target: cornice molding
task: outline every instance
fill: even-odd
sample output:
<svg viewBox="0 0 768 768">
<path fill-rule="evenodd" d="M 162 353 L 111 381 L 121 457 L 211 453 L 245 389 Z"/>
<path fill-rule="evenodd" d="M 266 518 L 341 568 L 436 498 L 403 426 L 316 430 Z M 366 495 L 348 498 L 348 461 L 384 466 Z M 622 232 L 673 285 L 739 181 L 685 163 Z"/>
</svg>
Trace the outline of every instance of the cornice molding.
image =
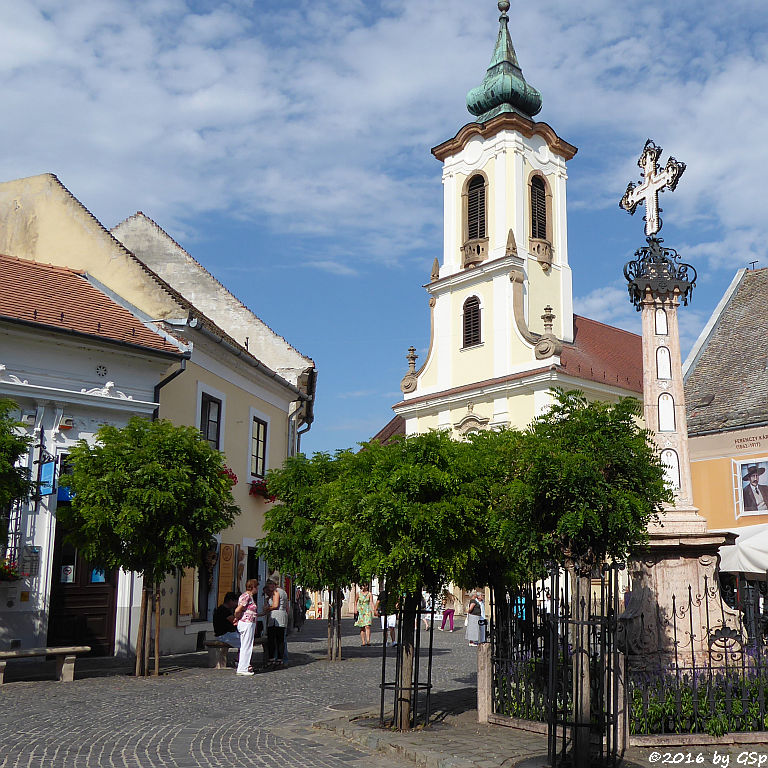
<svg viewBox="0 0 768 768">
<path fill-rule="evenodd" d="M 543 122 L 535 122 L 515 113 L 503 113 L 484 123 L 470 123 L 461 128 L 454 138 L 442 143 L 431 150 L 433 155 L 443 163 L 450 156 L 460 153 L 473 136 L 479 136 L 484 139 L 488 139 L 502 130 L 508 129 L 517 131 L 527 138 L 531 138 L 535 135 L 541 136 L 546 142 L 552 152 L 568 161 L 574 157 L 578 150 L 575 146 L 560 138 L 548 124 Z"/>
<path fill-rule="evenodd" d="M 506 273 L 511 269 L 522 270 L 526 263 L 525 258 L 517 255 L 505 255 L 501 257 L 481 263 L 473 267 L 463 268 L 456 272 L 422 286 L 432 295 L 440 294 L 444 290 L 456 287 L 464 283 L 473 282 L 481 277 L 485 279 Z"/>
</svg>

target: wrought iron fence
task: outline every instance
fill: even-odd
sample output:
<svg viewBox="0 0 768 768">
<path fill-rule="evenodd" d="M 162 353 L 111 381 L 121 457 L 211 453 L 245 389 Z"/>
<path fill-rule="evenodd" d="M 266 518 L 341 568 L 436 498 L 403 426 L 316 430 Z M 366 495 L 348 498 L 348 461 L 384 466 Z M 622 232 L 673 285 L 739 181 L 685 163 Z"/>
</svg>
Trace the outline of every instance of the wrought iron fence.
<svg viewBox="0 0 768 768">
<path fill-rule="evenodd" d="M 718 737 L 728 732 L 768 731 L 768 577 L 756 580 L 722 574 L 720 588 L 705 577 L 701 589 L 690 586 L 682 598 L 674 595 L 671 615 L 664 620 L 673 640 L 669 653 L 660 655 L 657 666 L 648 665 L 646 656 L 631 653 L 627 655 L 627 686 L 630 734 L 703 733 Z"/>
<path fill-rule="evenodd" d="M 617 569 L 613 567 L 586 574 L 554 566 L 546 579 L 497 595 L 493 605 L 492 648 L 492 705 L 494 713 L 525 721 L 547 723 L 549 764 L 562 765 L 575 754 L 585 765 L 615 765 L 618 758 L 619 663 L 620 658 L 615 641 L 618 606 Z"/>
</svg>

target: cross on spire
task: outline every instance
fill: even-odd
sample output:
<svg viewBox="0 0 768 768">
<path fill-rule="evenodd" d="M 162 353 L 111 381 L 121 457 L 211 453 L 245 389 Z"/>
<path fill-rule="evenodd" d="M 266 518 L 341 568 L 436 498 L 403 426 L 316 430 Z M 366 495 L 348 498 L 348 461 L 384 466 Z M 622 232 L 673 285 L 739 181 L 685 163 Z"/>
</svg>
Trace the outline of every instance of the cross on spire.
<svg viewBox="0 0 768 768">
<path fill-rule="evenodd" d="M 646 209 L 645 222 L 645 234 L 649 237 L 656 235 L 662 227 L 661 212 L 658 197 L 659 193 L 665 189 L 674 190 L 686 167 L 685 163 L 679 162 L 673 157 L 669 158 L 663 170 L 659 170 L 658 161 L 662 151 L 652 140 L 648 139 L 638 162 L 642 172 L 642 180 L 638 186 L 630 182 L 624 195 L 618 205 L 633 215 L 638 205 L 644 202 Z"/>
</svg>

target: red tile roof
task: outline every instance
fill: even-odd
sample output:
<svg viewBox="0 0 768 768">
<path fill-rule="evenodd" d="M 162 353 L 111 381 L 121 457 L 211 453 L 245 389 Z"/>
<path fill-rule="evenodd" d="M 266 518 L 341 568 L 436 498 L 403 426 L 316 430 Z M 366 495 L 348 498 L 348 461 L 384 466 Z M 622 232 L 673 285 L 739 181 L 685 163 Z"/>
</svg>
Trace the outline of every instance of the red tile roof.
<svg viewBox="0 0 768 768">
<path fill-rule="evenodd" d="M 12 320 L 100 338 L 104 340 L 179 355 L 181 350 L 162 336 L 146 327 L 136 316 L 90 284 L 82 272 L 20 259 L 0 254 L 0 319 Z"/>
<path fill-rule="evenodd" d="M 643 375 L 642 368 L 642 340 L 641 336 L 583 317 L 574 315 L 574 340 L 572 344 L 564 343 L 562 352 L 560 370 L 573 377 L 612 385 L 642 394 Z"/>
<path fill-rule="evenodd" d="M 385 445 L 389 444 L 394 436 L 399 435 L 405 435 L 405 419 L 397 414 L 396 416 L 387 423 L 371 440 L 377 440 Z"/>
<path fill-rule="evenodd" d="M 523 371 L 497 378 L 476 382 L 429 394 L 396 403 L 393 408 L 405 402 L 412 404 L 424 402 L 440 397 L 452 395 L 527 378 L 554 370 L 580 380 L 602 383 L 640 394 L 642 393 L 642 340 L 641 336 L 574 314 L 574 342 L 564 343 L 559 365 L 552 365 L 546 360 L 541 361 L 542 367 Z"/>
</svg>

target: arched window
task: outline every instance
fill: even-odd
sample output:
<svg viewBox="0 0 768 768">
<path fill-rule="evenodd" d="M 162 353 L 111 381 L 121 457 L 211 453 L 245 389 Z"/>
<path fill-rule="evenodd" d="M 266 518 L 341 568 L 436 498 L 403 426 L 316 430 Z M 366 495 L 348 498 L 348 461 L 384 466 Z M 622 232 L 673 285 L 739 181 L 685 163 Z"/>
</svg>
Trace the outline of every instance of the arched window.
<svg viewBox="0 0 768 768">
<path fill-rule="evenodd" d="M 485 180 L 482 175 L 477 175 L 470 179 L 467 189 L 467 240 L 485 239 L 486 235 L 486 207 Z"/>
<path fill-rule="evenodd" d="M 481 336 L 480 303 L 476 296 L 472 296 L 465 301 L 463 307 L 463 346 L 468 347 L 481 344 Z"/>
<path fill-rule="evenodd" d="M 670 394 L 664 393 L 659 396 L 658 403 L 658 410 L 659 432 L 675 432 L 675 426 L 674 400 Z"/>
<path fill-rule="evenodd" d="M 532 177 L 531 182 L 530 198 L 531 212 L 531 237 L 536 239 L 547 240 L 547 221 L 546 198 L 546 191 L 544 181 L 540 176 L 537 175 Z"/>
<path fill-rule="evenodd" d="M 661 308 L 657 308 L 655 314 L 655 331 L 656 335 L 667 335 L 668 333 L 667 318 L 665 310 Z"/>
<path fill-rule="evenodd" d="M 665 481 L 672 489 L 677 490 L 680 488 L 680 475 L 679 460 L 677 452 L 671 449 L 666 449 L 661 452 L 661 457 L 664 468 Z"/>
<path fill-rule="evenodd" d="M 668 348 L 664 347 L 659 347 L 656 352 L 657 374 L 657 379 L 662 379 L 671 380 L 671 356 Z"/>
</svg>

